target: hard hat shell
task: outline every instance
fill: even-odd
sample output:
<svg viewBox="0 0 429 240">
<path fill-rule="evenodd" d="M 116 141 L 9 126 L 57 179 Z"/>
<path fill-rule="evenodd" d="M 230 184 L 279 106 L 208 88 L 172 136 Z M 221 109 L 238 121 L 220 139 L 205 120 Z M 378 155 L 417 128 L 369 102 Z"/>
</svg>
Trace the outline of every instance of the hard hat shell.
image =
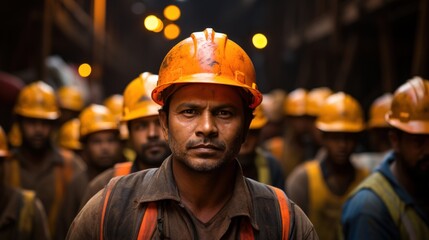
<svg viewBox="0 0 429 240">
<path fill-rule="evenodd" d="M 320 88 L 315 88 L 309 91 L 307 95 L 307 115 L 313 116 L 317 117 L 320 113 L 320 111 L 321 107 L 326 99 L 327 98 L 332 94 L 332 92 L 329 88 L 325 87 L 318 87 Z"/>
<path fill-rule="evenodd" d="M 250 102 L 249 107 L 253 109 L 261 103 L 262 99 L 262 95 L 258 89 L 255 81 L 256 76 L 252 61 L 243 49 L 234 42 L 228 39 L 226 34 L 220 33 L 216 33 L 212 28 L 208 28 L 201 32 L 193 32 L 190 37 L 180 42 L 169 51 L 162 62 L 159 72 L 159 79 L 156 87 L 153 91 L 151 96 L 154 101 L 162 106 L 169 95 L 165 93 L 165 89 L 175 84 L 194 83 L 201 83 L 220 84 L 239 87 L 245 90 L 249 93 Z"/>
<path fill-rule="evenodd" d="M 327 132 L 358 132 L 362 131 L 365 127 L 363 117 L 363 113 L 360 104 L 351 96 L 342 92 L 338 92 L 328 97 L 324 103 L 321 108 L 320 114 L 316 121 L 316 127 L 320 130 Z"/>
<path fill-rule="evenodd" d="M 413 134 L 429 134 L 429 81 L 421 78 L 422 77 L 414 77 L 402 85 L 395 91 L 392 102 L 390 111 L 386 115 L 386 121 L 394 127 L 406 132 Z"/>
<path fill-rule="evenodd" d="M 251 122 L 249 129 L 258 129 L 262 128 L 266 124 L 268 120 L 265 116 L 262 106 L 263 105 L 260 105 L 256 107 L 254 111 L 253 110 L 254 117 Z"/>
<path fill-rule="evenodd" d="M 7 140 L 6 135 L 2 127 L 0 125 L 0 157 L 5 157 L 9 155 L 8 144 Z"/>
<path fill-rule="evenodd" d="M 59 131 L 59 135 L 58 137 L 60 146 L 69 149 L 76 150 L 80 150 L 82 147 L 80 141 L 79 142 L 80 136 L 79 130 L 80 128 L 80 123 L 79 119 L 75 118 L 64 123 L 61 127 Z"/>
<path fill-rule="evenodd" d="M 102 105 L 95 104 L 91 104 L 91 105 L 87 107 L 83 110 L 79 116 L 80 126 L 80 140 L 84 139 L 89 134 L 101 131 L 108 130 L 115 130 L 119 131 L 118 126 L 118 121 L 108 108 Z"/>
<path fill-rule="evenodd" d="M 77 88 L 70 86 L 64 86 L 59 89 L 58 90 L 58 98 L 59 106 L 62 108 L 71 110 L 76 111 L 80 111 L 83 109 L 84 105 L 84 101 L 83 97 L 81 93 Z"/>
<path fill-rule="evenodd" d="M 124 92 L 124 105 L 122 113 L 122 117 L 121 121 L 126 122 L 135 119 L 145 117 L 154 116 L 158 115 L 158 111 L 160 106 L 151 99 L 151 94 L 157 83 L 158 79 L 158 75 L 148 72 L 144 72 L 131 82 L 129 83 Z"/>
<path fill-rule="evenodd" d="M 388 123 L 385 118 L 386 114 L 390 109 L 393 98 L 393 95 L 390 93 L 384 93 L 383 95 L 375 99 L 371 105 L 369 115 L 368 127 L 371 128 L 382 128 L 391 127 Z"/>
<path fill-rule="evenodd" d="M 113 94 L 104 100 L 103 105 L 107 107 L 114 116 L 119 120 L 122 112 L 123 104 L 124 100 L 122 95 L 120 94 Z"/>
<path fill-rule="evenodd" d="M 58 119 L 60 113 L 58 108 L 57 101 L 54 91 L 51 86 L 41 81 L 37 81 L 28 85 L 22 89 L 18 97 L 18 99 L 14 109 L 15 114 L 26 117 L 33 118 L 52 120 Z"/>
<path fill-rule="evenodd" d="M 302 116 L 307 115 L 307 98 L 308 92 L 306 89 L 302 88 L 298 88 L 289 93 L 285 100 L 284 109 L 285 114 L 291 116 Z"/>
</svg>

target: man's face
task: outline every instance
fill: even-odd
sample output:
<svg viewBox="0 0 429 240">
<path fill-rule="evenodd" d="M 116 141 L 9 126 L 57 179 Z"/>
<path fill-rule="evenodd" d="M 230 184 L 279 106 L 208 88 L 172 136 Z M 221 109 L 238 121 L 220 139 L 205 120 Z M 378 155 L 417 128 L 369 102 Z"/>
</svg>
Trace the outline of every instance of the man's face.
<svg viewBox="0 0 429 240">
<path fill-rule="evenodd" d="M 111 167 L 120 160 L 121 152 L 121 145 L 118 132 L 117 131 L 107 130 L 93 133 L 88 136 L 84 149 L 86 158 L 85 158 L 88 164 L 100 169 L 105 169 Z"/>
<path fill-rule="evenodd" d="M 23 142 L 25 145 L 33 150 L 41 150 L 45 148 L 49 145 L 51 134 L 54 128 L 54 121 L 49 120 L 30 118 L 23 117 L 21 121 L 20 127 L 21 129 Z"/>
<path fill-rule="evenodd" d="M 350 161 L 350 157 L 354 150 L 356 146 L 358 137 L 357 133 L 330 132 L 323 132 L 322 135 L 324 145 L 327 151 L 328 157 L 336 164 L 342 165 Z"/>
<path fill-rule="evenodd" d="M 168 145 L 162 136 L 162 129 L 159 120 L 158 115 L 142 118 L 136 119 L 129 122 L 129 126 L 130 142 L 133 149 L 136 153 L 140 161 L 143 161 L 143 163 L 152 166 L 160 166 L 164 159 L 169 156 L 171 152 Z"/>
<path fill-rule="evenodd" d="M 395 151 L 395 152 L 402 164 L 401 165 L 406 168 L 405 170 L 411 178 L 415 181 L 416 185 L 423 186 L 427 189 L 429 189 L 429 134 L 410 134 L 403 131 L 397 139 L 391 142 Z"/>
<path fill-rule="evenodd" d="M 244 127 L 244 118 L 243 103 L 237 88 L 214 84 L 189 84 L 178 89 L 171 97 L 168 120 L 166 115 L 163 111 L 160 114 L 164 135 L 168 140 L 175 161 L 184 165 L 190 169 L 200 172 L 210 172 L 221 168 L 230 162 L 235 158 L 238 153 L 246 131 Z"/>
</svg>

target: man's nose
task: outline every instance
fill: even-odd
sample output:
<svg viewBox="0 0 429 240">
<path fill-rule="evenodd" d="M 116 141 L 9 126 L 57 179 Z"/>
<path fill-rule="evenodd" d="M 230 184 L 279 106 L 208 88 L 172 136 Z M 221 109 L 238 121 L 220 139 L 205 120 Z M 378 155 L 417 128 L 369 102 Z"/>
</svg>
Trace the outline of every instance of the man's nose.
<svg viewBox="0 0 429 240">
<path fill-rule="evenodd" d="M 196 136 L 201 135 L 205 137 L 212 137 L 217 136 L 218 132 L 218 130 L 215 118 L 211 112 L 207 111 L 205 111 L 200 116 L 196 132 Z"/>
</svg>

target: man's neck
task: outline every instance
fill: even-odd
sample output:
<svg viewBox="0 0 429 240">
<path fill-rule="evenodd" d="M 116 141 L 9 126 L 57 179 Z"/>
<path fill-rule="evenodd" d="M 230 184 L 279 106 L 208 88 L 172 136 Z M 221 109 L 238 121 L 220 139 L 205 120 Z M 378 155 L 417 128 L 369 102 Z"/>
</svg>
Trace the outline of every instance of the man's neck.
<svg viewBox="0 0 429 240">
<path fill-rule="evenodd" d="M 234 167 L 228 166 L 213 172 L 197 172 L 190 169 L 177 162 L 173 162 L 173 173 L 181 198 L 182 203 L 187 209 L 191 211 L 196 218 L 203 222 L 207 222 L 218 213 L 231 197 L 233 191 L 235 179 L 235 175 L 237 164 L 234 159 Z"/>
</svg>

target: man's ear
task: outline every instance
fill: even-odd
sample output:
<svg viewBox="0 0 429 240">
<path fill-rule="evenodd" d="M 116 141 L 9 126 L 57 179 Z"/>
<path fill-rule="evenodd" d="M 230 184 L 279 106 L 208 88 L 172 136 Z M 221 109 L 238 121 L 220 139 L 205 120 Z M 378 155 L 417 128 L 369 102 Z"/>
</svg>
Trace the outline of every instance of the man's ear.
<svg viewBox="0 0 429 240">
<path fill-rule="evenodd" d="M 159 119 L 163 134 L 165 141 L 169 142 L 168 141 L 168 120 L 167 113 L 165 111 L 161 110 L 159 112 Z"/>
<path fill-rule="evenodd" d="M 389 139 L 391 143 L 392 149 L 396 152 L 399 148 L 399 140 L 400 142 L 399 132 L 394 130 L 390 130 L 388 133 Z"/>
</svg>

